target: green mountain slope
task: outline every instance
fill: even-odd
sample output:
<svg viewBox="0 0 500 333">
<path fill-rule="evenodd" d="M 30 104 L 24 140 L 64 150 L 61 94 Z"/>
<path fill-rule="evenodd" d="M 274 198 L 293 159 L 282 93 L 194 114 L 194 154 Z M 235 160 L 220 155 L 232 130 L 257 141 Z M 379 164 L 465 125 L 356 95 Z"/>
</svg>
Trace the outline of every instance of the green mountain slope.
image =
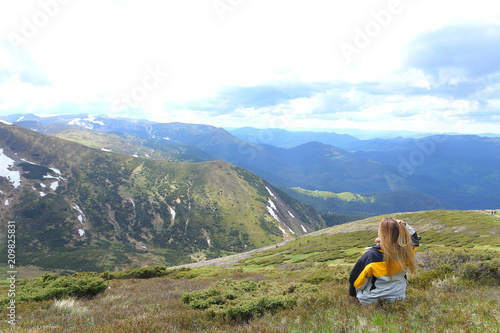
<svg viewBox="0 0 500 333">
<path fill-rule="evenodd" d="M 380 220 L 386 216 L 404 220 L 412 226 L 422 238 L 418 253 L 428 251 L 453 251 L 462 249 L 470 253 L 477 251 L 493 251 L 500 254 L 500 210 L 496 210 L 496 214 L 492 215 L 491 210 L 485 211 L 432 210 L 428 211 L 411 212 L 377 216 L 351 222 L 323 229 L 280 244 L 259 249 L 250 253 L 244 253 L 234 256 L 231 260 L 203 262 L 185 265 L 184 267 L 195 267 L 224 265 L 242 267 L 250 270 L 267 267 L 300 267 L 305 264 L 322 263 L 335 265 L 355 263 L 366 247 L 374 245 Z"/>
<path fill-rule="evenodd" d="M 103 151 L 38 133 L 13 125 L 0 124 L 0 142 L 2 166 L 0 177 L 1 225 L 4 234 L 7 221 L 16 221 L 17 258 L 21 265 L 29 264 L 48 269 L 85 270 L 101 271 L 156 264 L 170 265 L 244 251 L 298 236 L 326 226 L 313 208 L 299 202 L 273 187 L 252 173 L 224 162 L 216 161 L 197 163 L 171 162 L 140 158 Z"/>
<path fill-rule="evenodd" d="M 198 162 L 218 159 L 201 149 L 192 146 L 173 144 L 169 145 L 156 143 L 149 140 L 140 138 L 133 135 L 118 132 L 114 133 L 100 132 L 73 128 L 69 128 L 50 134 L 56 137 L 82 144 L 89 147 L 100 149 L 104 151 L 110 151 L 130 155 L 137 157 L 148 158 L 171 161 Z"/>
<path fill-rule="evenodd" d="M 500 251 L 500 217 L 496 215 L 490 215 L 490 211 L 433 210 L 408 213 L 402 213 L 373 217 L 327 228 L 288 243 L 283 246 L 255 254 L 242 265 L 254 265 L 258 263 L 269 265 L 284 264 L 291 264 L 303 262 L 352 263 L 356 261 L 367 246 L 372 246 L 377 235 L 378 225 L 383 216 L 389 216 L 401 219 L 410 224 L 418 233 L 422 237 L 419 252 L 427 250 L 476 249 L 486 249 Z"/>
<path fill-rule="evenodd" d="M 382 193 L 362 194 L 347 192 L 337 193 L 325 191 L 315 191 L 298 188 L 286 189 L 286 192 L 302 202 L 309 204 L 316 208 L 321 213 L 331 213 L 351 215 L 358 215 L 371 216 L 397 212 L 402 212 L 415 211 L 429 209 L 439 209 L 450 208 L 450 206 L 433 197 L 421 193 L 405 191 L 398 191 Z"/>
</svg>

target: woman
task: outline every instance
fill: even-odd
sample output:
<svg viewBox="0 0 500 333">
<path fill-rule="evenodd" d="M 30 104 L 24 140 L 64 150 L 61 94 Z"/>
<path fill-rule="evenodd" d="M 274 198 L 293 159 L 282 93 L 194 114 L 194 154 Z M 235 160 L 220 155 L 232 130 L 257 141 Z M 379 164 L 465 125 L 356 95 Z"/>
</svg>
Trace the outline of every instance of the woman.
<svg viewBox="0 0 500 333">
<path fill-rule="evenodd" d="M 405 298 L 407 280 L 406 273 L 406 269 L 414 273 L 416 268 L 415 255 L 416 249 L 418 248 L 420 238 L 415 231 L 411 227 L 401 220 L 397 220 L 393 218 L 385 218 L 380 221 L 378 233 L 377 244 L 369 249 L 360 257 L 351 272 L 349 280 L 350 284 L 349 295 L 357 298 L 361 304 L 370 304 L 382 299 L 393 301 Z"/>
</svg>

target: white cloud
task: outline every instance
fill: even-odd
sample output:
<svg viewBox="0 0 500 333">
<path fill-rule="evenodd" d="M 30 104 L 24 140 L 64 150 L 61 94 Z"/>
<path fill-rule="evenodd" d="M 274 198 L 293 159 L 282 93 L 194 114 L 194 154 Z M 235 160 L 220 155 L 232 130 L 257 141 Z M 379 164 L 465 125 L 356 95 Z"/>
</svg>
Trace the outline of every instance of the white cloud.
<svg viewBox="0 0 500 333">
<path fill-rule="evenodd" d="M 103 113 L 148 118 L 159 121 L 178 121 L 226 126 L 287 127 L 371 127 L 428 128 L 430 123 L 446 115 L 456 123 L 468 130 L 480 128 L 481 121 L 491 122 L 498 107 L 498 82 L 496 78 L 480 89 L 479 81 L 472 82 L 464 69 L 452 66 L 431 71 L 431 62 L 419 67 L 407 63 L 407 56 L 417 52 L 410 43 L 417 38 L 456 25 L 470 24 L 500 26 L 500 4 L 479 0 L 473 4 L 445 1 L 382 0 L 359 2 L 264 0 L 232 2 L 233 9 L 224 13 L 223 20 L 213 6 L 213 1 L 200 0 L 138 1 L 90 0 L 61 2 L 43 27 L 36 27 L 36 33 L 15 51 L 0 43 L 0 113 L 32 112 L 36 114 L 70 112 Z M 43 2 L 30 0 L 0 5 L 0 36 L 23 35 L 27 22 L 37 23 L 34 18 L 44 14 Z M 169 75 L 138 101 L 136 108 L 114 109 L 113 104 L 124 95 L 130 95 L 145 82 L 149 68 L 158 68 Z M 360 47 L 349 65 L 340 48 L 341 42 L 355 44 L 356 33 L 372 28 L 366 47 Z M 470 104 L 466 112 L 452 109 L 461 99 Z M 463 96 L 472 90 L 484 91 L 474 96 Z M 381 17 L 391 11 L 390 17 Z"/>
</svg>

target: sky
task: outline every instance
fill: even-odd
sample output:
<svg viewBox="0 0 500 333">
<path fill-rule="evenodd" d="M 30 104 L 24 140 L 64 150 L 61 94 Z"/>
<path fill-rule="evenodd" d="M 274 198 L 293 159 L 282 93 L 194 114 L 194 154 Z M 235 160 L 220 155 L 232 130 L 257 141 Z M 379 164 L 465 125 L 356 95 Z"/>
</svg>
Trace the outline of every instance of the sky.
<svg viewBox="0 0 500 333">
<path fill-rule="evenodd" d="M 0 0 L 0 114 L 34 113 L 38 115 L 75 114 L 107 115 L 167 122 L 201 123 L 228 128 L 246 127 L 326 131 L 341 128 L 411 131 L 438 133 L 500 133 L 500 3 L 481 0 L 472 2 L 413 0 L 361 0 L 353 1 L 319 0 L 40 0 L 12 1 Z"/>
</svg>

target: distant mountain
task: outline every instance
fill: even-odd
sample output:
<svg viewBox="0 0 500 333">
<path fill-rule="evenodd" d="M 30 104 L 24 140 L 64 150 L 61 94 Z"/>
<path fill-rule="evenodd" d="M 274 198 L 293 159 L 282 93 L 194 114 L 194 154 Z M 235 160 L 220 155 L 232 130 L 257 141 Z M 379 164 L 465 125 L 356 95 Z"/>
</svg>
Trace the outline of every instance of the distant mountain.
<svg viewBox="0 0 500 333">
<path fill-rule="evenodd" d="M 156 144 L 173 145 L 189 145 L 202 150 L 213 156 L 253 172 L 275 185 L 284 187 L 297 186 L 342 192 L 347 191 L 364 192 L 391 191 L 383 174 L 392 171 L 392 167 L 380 163 L 358 158 L 343 150 L 317 142 L 313 142 L 289 149 L 281 148 L 268 145 L 257 145 L 235 137 L 224 129 L 206 125 L 202 125 L 178 123 L 154 123 L 131 120 L 81 115 L 72 117 L 64 116 L 59 116 L 51 118 L 41 118 L 37 123 L 21 121 L 17 124 L 36 131 L 51 134 L 58 133 L 69 128 L 83 128 L 96 131 L 125 133 L 147 140 Z M 17 114 L 14 118 L 20 118 Z"/>
<path fill-rule="evenodd" d="M 194 162 L 217 160 L 217 157 L 201 149 L 192 146 L 171 144 L 169 145 L 157 143 L 128 134 L 117 132 L 99 132 L 86 129 L 82 129 L 72 127 L 52 133 L 53 136 L 70 141 L 82 144 L 86 146 L 103 150 L 125 154 L 138 157 L 171 161 Z"/>
<path fill-rule="evenodd" d="M 343 214 L 370 215 L 401 211 L 406 211 L 428 209 L 449 208 L 453 207 L 427 195 L 410 191 L 415 189 L 411 182 L 418 183 L 418 180 L 411 179 L 402 189 L 390 190 L 386 175 L 395 173 L 396 169 L 380 163 L 375 163 L 357 158 L 352 154 L 332 146 L 315 142 L 311 142 L 291 149 L 286 149 L 269 146 L 253 146 L 255 154 L 249 159 L 231 161 L 264 176 L 271 182 L 285 188 L 290 184 L 289 178 L 294 177 L 293 185 L 317 189 L 333 188 L 343 191 L 355 188 L 362 192 L 369 193 L 375 189 L 383 192 L 378 195 L 376 204 L 361 207 L 359 203 L 347 203 L 339 202 L 333 203 L 331 198 L 324 202 L 306 196 L 300 195 L 295 191 L 286 191 L 292 196 L 315 207 L 319 212 L 332 211 Z M 154 142 L 127 134 L 116 132 L 106 133 L 72 128 L 53 133 L 53 135 L 98 148 L 107 147 L 114 151 L 134 156 L 146 146 L 166 151 L 173 151 L 178 152 L 178 147 L 172 144 L 168 145 Z M 160 159 L 190 161 L 196 161 L 196 159 L 189 159 L 190 155 L 165 153 L 149 149 L 146 157 Z M 239 155 L 233 151 L 249 152 L 240 148 L 241 141 L 239 145 L 224 151 L 217 153 L 231 157 Z M 197 157 L 206 154 L 205 158 L 215 159 L 214 155 L 210 154 L 205 150 L 186 145 L 180 147 L 189 147 L 197 152 Z M 227 146 L 231 147 L 231 137 L 223 136 Z M 206 149 L 214 151 L 208 140 L 204 144 Z M 129 142 L 137 142 L 141 145 L 130 147 Z M 272 173 L 268 170 L 277 170 L 281 174 Z M 379 176 L 375 178 L 367 178 L 374 174 Z M 182 137 L 179 141 L 186 142 Z"/>
<path fill-rule="evenodd" d="M 329 190 L 333 192 L 340 192 L 351 191 L 361 193 L 391 191 L 383 174 L 394 171 L 392 167 L 380 162 L 359 158 L 344 150 L 328 145 L 317 142 L 311 142 L 294 148 L 286 149 L 269 146 L 260 147 L 260 151 L 255 154 L 254 158 L 240 161 L 241 166 L 259 174 L 276 185 L 284 187 L 301 187 L 316 190 Z"/>
<path fill-rule="evenodd" d="M 257 144 L 271 145 L 283 148 L 290 148 L 315 141 L 331 145 L 337 147 L 341 147 L 350 143 L 359 141 L 359 139 L 347 134 L 340 134 L 328 132 L 296 131 L 289 131 L 282 129 L 260 129 L 248 127 L 229 130 L 230 133 L 239 138 Z"/>
<path fill-rule="evenodd" d="M 16 258 L 20 265 L 34 265 L 42 268 L 61 269 L 72 271 L 87 270 L 103 271 L 155 264 L 171 265 L 238 252 L 271 244 L 325 227 L 324 222 L 312 207 L 301 203 L 250 172 L 221 161 L 211 161 L 196 163 L 172 162 L 134 157 L 91 148 L 54 137 L 34 132 L 15 125 L 0 124 L 0 218 L 2 237 L 1 245 L 2 253 L 6 253 L 5 234 L 7 221 L 16 221 Z"/>
<path fill-rule="evenodd" d="M 353 143 L 347 147 L 357 157 L 380 161 L 397 168 L 397 174 L 394 178 L 405 179 L 416 176 L 424 176 L 440 180 L 444 185 L 443 187 L 433 188 L 421 186 L 420 189 L 424 192 L 446 201 L 452 202 L 459 207 L 472 209 L 483 208 L 498 204 L 500 192 L 500 137 L 482 137 L 474 135 L 437 135 L 419 139 L 369 140 Z"/>
<path fill-rule="evenodd" d="M 219 159 L 253 172 L 272 184 L 283 188 L 296 187 L 319 191 L 366 193 L 415 192 L 434 197 L 456 209 L 479 209 L 489 207 L 498 201 L 499 190 L 498 169 L 498 138 L 451 135 L 426 137 L 417 139 L 407 138 L 360 140 L 343 143 L 343 148 L 315 141 L 290 148 L 282 148 L 267 144 L 257 144 L 236 137 L 224 129 L 206 125 L 175 123 L 158 123 L 136 120 L 83 115 L 50 117 L 27 121 L 20 114 L 5 120 L 20 120 L 17 124 L 40 132 L 52 134 L 71 128 L 85 129 L 94 131 L 120 133 L 137 137 L 134 142 L 141 142 L 144 146 L 167 152 L 177 146 L 192 146 L 196 156 L 202 159 Z M 163 145 L 173 146 L 166 148 L 159 148 Z M 126 154 L 134 155 L 133 149 Z M 425 210 L 435 207 L 420 207 Z"/>
</svg>

